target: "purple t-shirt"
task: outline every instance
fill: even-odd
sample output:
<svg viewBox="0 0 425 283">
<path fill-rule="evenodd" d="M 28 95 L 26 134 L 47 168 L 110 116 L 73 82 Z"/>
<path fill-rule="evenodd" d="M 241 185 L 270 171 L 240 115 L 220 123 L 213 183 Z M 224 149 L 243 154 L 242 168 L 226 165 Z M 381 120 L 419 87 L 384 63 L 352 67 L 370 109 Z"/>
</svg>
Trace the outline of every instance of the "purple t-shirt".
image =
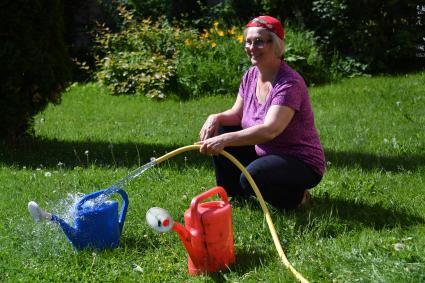
<svg viewBox="0 0 425 283">
<path fill-rule="evenodd" d="M 287 106 L 295 110 L 295 114 L 285 130 L 272 140 L 265 143 L 255 145 L 255 150 L 259 156 L 271 154 L 279 155 L 283 154 L 293 156 L 299 159 L 308 165 L 318 174 L 323 175 L 325 171 L 325 161 L 324 154 L 314 122 L 314 118 L 306 85 L 302 77 L 285 63 L 283 61 L 264 104 L 260 104 L 256 97 L 256 88 L 257 78 L 259 73 L 257 67 L 253 66 L 244 74 L 240 84 L 239 93 L 243 100 L 243 115 L 241 123 L 241 128 L 246 128 L 263 123 L 267 112 L 272 105 L 278 105 Z"/>
</svg>

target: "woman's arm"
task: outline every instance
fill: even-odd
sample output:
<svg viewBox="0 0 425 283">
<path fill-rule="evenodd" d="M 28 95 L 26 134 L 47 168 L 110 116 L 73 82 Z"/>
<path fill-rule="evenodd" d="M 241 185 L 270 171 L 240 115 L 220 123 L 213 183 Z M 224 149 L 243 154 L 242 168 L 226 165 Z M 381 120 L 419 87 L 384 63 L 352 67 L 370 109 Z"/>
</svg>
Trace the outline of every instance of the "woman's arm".
<svg viewBox="0 0 425 283">
<path fill-rule="evenodd" d="M 210 115 L 202 127 L 200 131 L 200 141 L 203 141 L 209 138 L 216 136 L 220 126 L 240 125 L 241 121 L 242 114 L 243 108 L 243 102 L 242 98 L 238 95 L 233 107 L 223 112 L 215 114 Z"/>
<path fill-rule="evenodd" d="M 295 114 L 295 110 L 286 106 L 272 105 L 266 115 L 266 116 L 263 124 L 244 129 L 239 131 L 227 133 L 202 140 L 197 144 L 201 144 L 200 152 L 207 154 L 218 154 L 224 147 L 231 146 L 238 146 L 259 144 L 264 143 L 273 139 L 285 129 Z"/>
</svg>

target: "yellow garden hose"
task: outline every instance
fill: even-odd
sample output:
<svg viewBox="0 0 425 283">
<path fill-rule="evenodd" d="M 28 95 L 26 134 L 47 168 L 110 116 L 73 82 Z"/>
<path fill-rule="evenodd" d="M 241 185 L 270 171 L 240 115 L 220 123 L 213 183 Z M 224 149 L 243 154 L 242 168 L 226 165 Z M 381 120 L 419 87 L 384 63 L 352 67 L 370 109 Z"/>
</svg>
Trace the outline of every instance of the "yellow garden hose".
<svg viewBox="0 0 425 283">
<path fill-rule="evenodd" d="M 264 214 L 271 234 L 276 248 L 278 252 L 280 258 L 285 267 L 287 267 L 300 282 L 306 283 L 308 282 L 291 264 L 288 260 L 283 250 L 278 237 L 268 209 L 260 192 L 257 186 L 249 172 L 245 168 L 238 160 L 226 151 L 222 150 L 219 153 L 227 158 L 238 167 L 247 179 L 253 189 L 260 204 Z M 170 158 L 187 151 L 194 150 L 199 150 L 200 145 L 190 145 L 179 148 L 164 155 L 154 160 L 158 164 Z"/>
</svg>

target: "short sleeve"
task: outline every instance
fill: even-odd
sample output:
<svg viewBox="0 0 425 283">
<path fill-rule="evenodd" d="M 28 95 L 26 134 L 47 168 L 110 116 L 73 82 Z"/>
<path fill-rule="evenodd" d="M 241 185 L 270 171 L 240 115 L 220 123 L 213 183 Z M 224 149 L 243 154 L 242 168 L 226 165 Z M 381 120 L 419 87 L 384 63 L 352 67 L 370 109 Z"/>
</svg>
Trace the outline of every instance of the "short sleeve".
<svg viewBox="0 0 425 283">
<path fill-rule="evenodd" d="M 292 81 L 281 85 L 276 86 L 273 90 L 272 100 L 271 101 L 271 105 L 276 105 L 287 106 L 292 108 L 297 111 L 299 111 L 301 107 L 302 97 L 302 90 L 299 83 L 296 81 Z"/>
</svg>

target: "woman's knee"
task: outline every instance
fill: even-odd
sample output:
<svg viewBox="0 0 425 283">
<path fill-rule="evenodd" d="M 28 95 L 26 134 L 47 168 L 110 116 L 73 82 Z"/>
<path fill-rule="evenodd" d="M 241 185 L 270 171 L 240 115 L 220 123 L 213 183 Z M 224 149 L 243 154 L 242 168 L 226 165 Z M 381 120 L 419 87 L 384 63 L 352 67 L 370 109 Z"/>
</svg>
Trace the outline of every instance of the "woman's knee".
<svg viewBox="0 0 425 283">
<path fill-rule="evenodd" d="M 281 209 L 292 209 L 298 206 L 302 199 L 304 189 L 294 185 L 289 182 L 285 182 L 286 179 L 280 170 L 274 170 L 270 166 L 270 160 L 267 160 L 269 164 L 264 164 L 264 160 L 256 160 L 247 166 L 246 169 L 253 179 L 259 190 L 264 200 L 276 208 Z M 242 189 L 250 195 L 254 195 L 254 191 L 245 175 L 241 174 L 240 177 L 240 182 Z"/>
<path fill-rule="evenodd" d="M 246 167 L 246 171 L 247 171 L 254 181 L 258 188 L 266 186 L 266 185 L 263 181 L 261 176 L 260 176 L 262 172 L 256 167 L 251 166 L 251 164 Z M 239 180 L 242 188 L 247 194 L 251 195 L 255 194 L 252 187 L 246 176 L 242 173 L 241 172 Z"/>
</svg>

